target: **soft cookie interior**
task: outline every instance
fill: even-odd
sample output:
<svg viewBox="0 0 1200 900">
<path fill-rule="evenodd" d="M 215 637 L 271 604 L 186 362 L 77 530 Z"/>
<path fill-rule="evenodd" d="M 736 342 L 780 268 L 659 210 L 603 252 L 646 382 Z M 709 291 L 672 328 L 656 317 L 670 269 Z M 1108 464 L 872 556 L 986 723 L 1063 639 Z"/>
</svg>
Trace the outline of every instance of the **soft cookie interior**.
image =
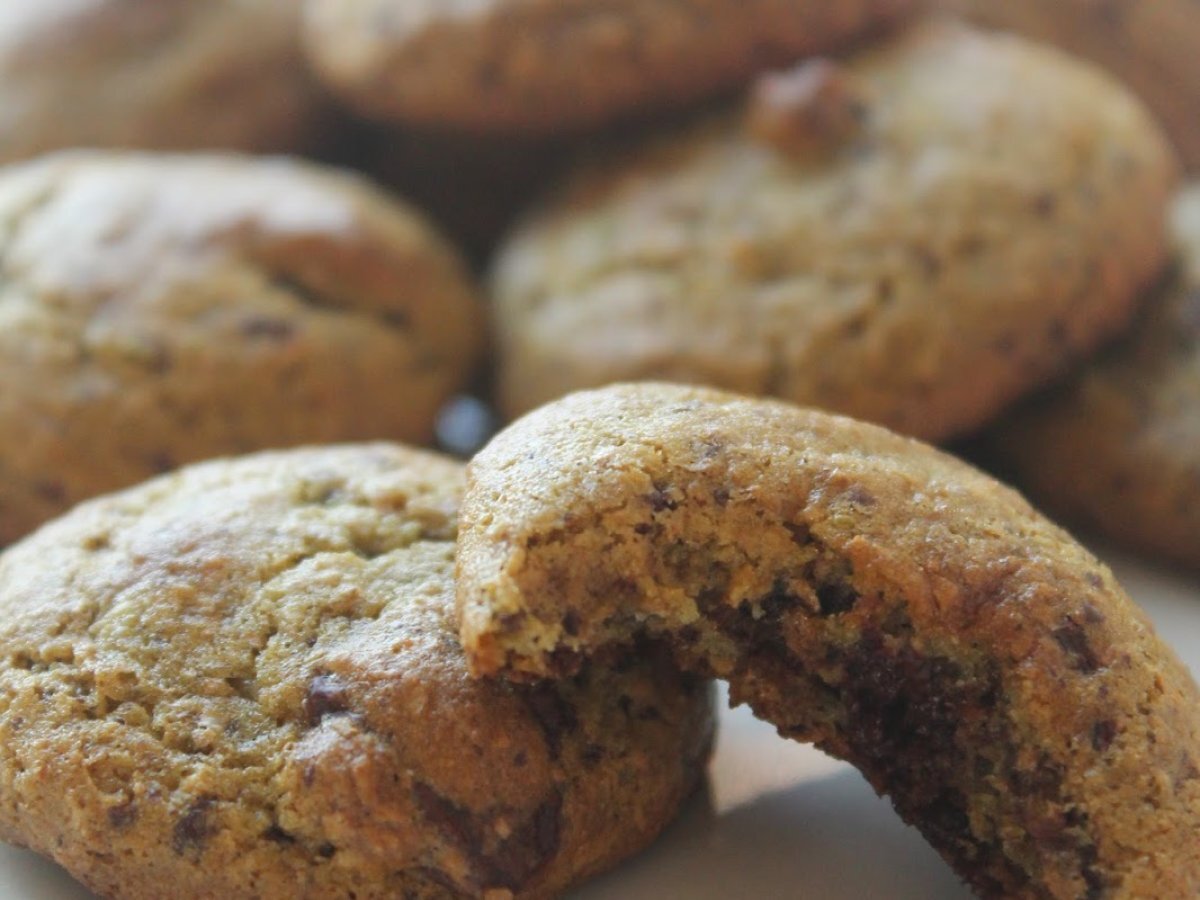
<svg viewBox="0 0 1200 900">
<path fill-rule="evenodd" d="M 470 463 L 459 548 L 459 606 L 464 644 L 477 672 L 523 678 L 570 675 L 586 656 L 649 635 L 669 645 L 682 668 L 728 678 L 734 701 L 746 702 L 787 736 L 809 741 L 855 764 L 982 894 L 989 896 L 1080 897 L 1192 895 L 1200 885 L 1199 695 L 1193 681 L 1103 565 L 1011 491 L 949 456 L 875 427 L 786 405 L 673 386 L 641 384 L 573 395 L 512 425 Z"/>
</svg>

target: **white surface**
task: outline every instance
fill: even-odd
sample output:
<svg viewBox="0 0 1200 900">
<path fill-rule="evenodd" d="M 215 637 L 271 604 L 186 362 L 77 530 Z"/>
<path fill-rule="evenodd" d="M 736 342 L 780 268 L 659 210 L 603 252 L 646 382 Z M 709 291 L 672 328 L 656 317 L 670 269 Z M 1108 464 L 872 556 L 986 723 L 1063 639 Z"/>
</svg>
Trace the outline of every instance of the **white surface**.
<svg viewBox="0 0 1200 900">
<path fill-rule="evenodd" d="M 573 900 L 633 900 L 754 898 L 758 900 L 965 900 L 971 896 L 915 831 L 901 824 L 884 800 L 879 800 L 853 769 L 806 747 L 779 739 L 772 730 L 741 709 L 724 712 L 718 747 L 707 788 L 691 801 L 682 817 L 651 850 L 571 895 Z M 1160 631 L 1196 673 L 1200 673 L 1200 583 L 1107 555 L 1128 592 L 1148 609 Z M 0 900 L 92 900 L 92 896 L 56 867 L 28 853 L 0 846 Z"/>
</svg>

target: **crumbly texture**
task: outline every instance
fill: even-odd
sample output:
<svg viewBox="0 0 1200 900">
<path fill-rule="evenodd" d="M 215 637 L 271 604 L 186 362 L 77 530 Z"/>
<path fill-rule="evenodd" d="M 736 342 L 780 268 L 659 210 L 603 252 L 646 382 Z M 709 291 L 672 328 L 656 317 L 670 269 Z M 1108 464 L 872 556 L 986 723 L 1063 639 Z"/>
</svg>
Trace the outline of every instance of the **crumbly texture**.
<svg viewBox="0 0 1200 900">
<path fill-rule="evenodd" d="M 1191 170 L 1200 168 L 1200 119 L 1195 111 L 1200 107 L 1200 60 L 1195 49 L 1200 45 L 1200 6 L 1193 0 L 1052 0 L 933 0 L 933 6 L 959 13 L 986 25 L 1010 29 L 1060 46 L 1103 65 L 1136 90 L 1161 119 Z"/>
<path fill-rule="evenodd" d="M 900 17 L 914 5 L 910 0 L 610 0 L 306 0 L 304 38 L 315 67 L 331 87 L 368 114 L 386 119 L 475 130 L 541 133 L 568 131 L 687 102 L 737 85 L 762 69 L 830 48 Z"/>
<path fill-rule="evenodd" d="M 463 467 L 440 457 L 380 444 L 299 450 L 206 463 L 84 505 L 0 557 L 0 837 L 50 856 L 103 896 L 123 900 L 172 898 L 355 898 L 548 897 L 648 843 L 675 812 L 702 772 L 712 737 L 712 696 L 705 680 L 677 673 L 658 653 L 628 654 L 613 668 L 587 668 L 559 683 L 519 688 L 470 678 L 456 635 L 453 580 L 456 521 Z"/>
<path fill-rule="evenodd" d="M 1089 900 L 1197 896 L 1200 883 L 1200 690 L 1104 566 L 1015 493 L 952 457 L 870 425 L 778 403 L 683 387 L 643 384 L 575 394 L 519 420 L 470 462 L 458 544 L 458 596 L 464 646 L 477 673 L 567 677 L 585 658 L 647 635 L 670 645 L 681 668 L 729 679 L 733 701 L 746 703 L 786 735 L 855 763 L 983 897 Z"/>
<path fill-rule="evenodd" d="M 584 167 L 513 235 L 499 253 L 494 277 L 501 405 L 513 415 L 572 390 L 624 380 L 668 379 L 778 397 L 857 416 L 924 439 L 941 440 L 968 432 L 1127 323 L 1141 289 L 1165 263 L 1164 213 L 1175 181 L 1175 165 L 1165 138 L 1137 100 L 1094 68 L 1016 39 L 934 21 L 844 62 L 811 61 L 785 75 L 760 80 L 745 108 Z"/>
<path fill-rule="evenodd" d="M 356 179 L 295 162 L 234 157 L 67 154 L 9 169 L 0 176 L 0 482 L 0 546 L 82 499 L 135 483 L 186 462 L 221 454 L 314 442 L 382 438 L 425 442 L 431 438 L 437 407 L 468 377 L 481 343 L 481 309 L 459 259 L 412 211 Z"/>
<path fill-rule="evenodd" d="M 1178 260 L 1173 278 L 1152 296 L 1134 330 L 1062 387 L 1034 401 L 994 427 L 990 437 L 995 458 L 1039 503 L 1084 527 L 1163 558 L 1200 570 L 1200 185 L 1192 185 L 1179 196 L 1172 219 Z"/>
<path fill-rule="evenodd" d="M 53 150 L 78 146 L 165 149 L 295 150 L 315 144 L 329 105 L 308 73 L 300 46 L 297 0 L 32 0 L 4 4 L 0 11 L 0 162 L 9 162 Z"/>
</svg>

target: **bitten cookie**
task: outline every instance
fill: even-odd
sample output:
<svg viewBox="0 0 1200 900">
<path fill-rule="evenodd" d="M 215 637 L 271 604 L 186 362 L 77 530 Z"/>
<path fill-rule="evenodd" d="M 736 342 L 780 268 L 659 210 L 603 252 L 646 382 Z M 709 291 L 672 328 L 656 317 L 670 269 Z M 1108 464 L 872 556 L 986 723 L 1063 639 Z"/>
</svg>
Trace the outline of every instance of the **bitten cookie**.
<svg viewBox="0 0 1200 900">
<path fill-rule="evenodd" d="M 0 836 L 52 857 L 102 896 L 126 900 L 172 898 L 537 898 L 548 897 L 651 841 L 699 779 L 712 738 L 712 698 L 706 681 L 677 673 L 657 652 L 627 654 L 610 668 L 584 667 L 574 679 L 528 688 L 471 680 L 455 631 L 452 566 L 463 467 L 442 458 L 382 444 L 294 451 L 207 463 L 82 506 L 0 557 Z"/>
<path fill-rule="evenodd" d="M 986 24 L 1010 29 L 1056 44 L 1107 67 L 1137 91 L 1162 120 L 1190 167 L 1200 167 L 1200 56 L 1200 8 L 1194 0 L 1053 0 L 1003 0 L 936 0 L 934 5 L 960 13 Z"/>
<path fill-rule="evenodd" d="M 1012 491 L 951 457 L 871 425 L 773 402 L 690 388 L 644 383 L 575 394 L 529 415 L 503 432 L 470 463 L 458 545 L 458 593 L 464 646 L 477 673 L 569 677 L 587 655 L 649 636 L 669 644 L 681 668 L 729 679 L 732 696 L 791 736 L 854 763 L 982 896 L 1000 898 L 1152 898 L 1197 896 L 1200 878 L 1200 690 L 1106 568 Z"/>
<path fill-rule="evenodd" d="M 458 258 L 414 213 L 356 179 L 295 162 L 231 157 L 67 154 L 8 169 L 0 180 L 0 546 L 84 498 L 137 482 L 182 463 L 224 453 L 308 443 L 373 438 L 428 441 L 438 407 L 468 376 L 480 345 L 481 311 Z"/>
<path fill-rule="evenodd" d="M 757 71 L 835 46 L 898 18 L 914 5 L 911 0 L 660 0 L 364 0 L 306 0 L 304 37 L 312 60 L 329 85 L 366 112 L 380 118 L 467 130 L 499 130 L 549 133 L 567 131 L 686 102 L 738 85 Z"/>
<path fill-rule="evenodd" d="M 993 429 L 992 441 L 1001 464 L 1040 502 L 1069 519 L 1132 546 L 1194 568 L 1200 568 L 1200 185 L 1191 185 L 1179 196 L 1172 219 L 1179 266 L 1172 280 L 1151 298 L 1135 329 L 1063 387 L 1032 402 Z"/>
<path fill-rule="evenodd" d="M 817 61 L 760 81 L 742 110 L 584 168 L 501 248 L 494 274 L 501 404 L 513 414 L 572 390 L 622 380 L 665 378 L 776 396 L 857 416 L 926 439 L 941 440 L 972 430 L 1127 322 L 1140 289 L 1158 273 L 1166 258 L 1163 218 L 1176 169 L 1165 138 L 1138 101 L 1098 71 L 1043 47 L 933 22 L 845 62 Z"/>
<path fill-rule="evenodd" d="M 57 149 L 82 146 L 169 149 L 296 150 L 312 144 L 327 105 L 308 73 L 300 48 L 298 11 L 295 0 L 33 0 L 5 4 L 0 13 L 0 162 L 9 162 Z"/>
</svg>

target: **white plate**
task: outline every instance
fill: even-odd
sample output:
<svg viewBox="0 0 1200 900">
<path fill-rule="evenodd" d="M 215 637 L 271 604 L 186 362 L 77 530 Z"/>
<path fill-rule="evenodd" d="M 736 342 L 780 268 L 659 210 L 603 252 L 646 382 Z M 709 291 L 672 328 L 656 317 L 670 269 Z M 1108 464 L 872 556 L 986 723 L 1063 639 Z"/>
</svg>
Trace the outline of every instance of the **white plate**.
<svg viewBox="0 0 1200 900">
<path fill-rule="evenodd" d="M 967 900 L 971 895 L 915 831 L 900 823 L 886 801 L 878 799 L 853 769 L 808 748 L 777 738 L 772 728 L 755 720 L 744 708 L 723 713 L 722 729 L 707 788 L 691 801 L 680 820 L 647 852 L 573 894 L 573 900 L 650 900 L 685 896 L 692 900 L 815 898 L 824 900 Z M 1150 611 L 1161 633 L 1196 673 L 1200 674 L 1200 584 L 1107 553 L 1125 588 Z M 94 900 L 61 869 L 29 853 L 0 846 L 0 899 L 5 900 Z"/>
</svg>

